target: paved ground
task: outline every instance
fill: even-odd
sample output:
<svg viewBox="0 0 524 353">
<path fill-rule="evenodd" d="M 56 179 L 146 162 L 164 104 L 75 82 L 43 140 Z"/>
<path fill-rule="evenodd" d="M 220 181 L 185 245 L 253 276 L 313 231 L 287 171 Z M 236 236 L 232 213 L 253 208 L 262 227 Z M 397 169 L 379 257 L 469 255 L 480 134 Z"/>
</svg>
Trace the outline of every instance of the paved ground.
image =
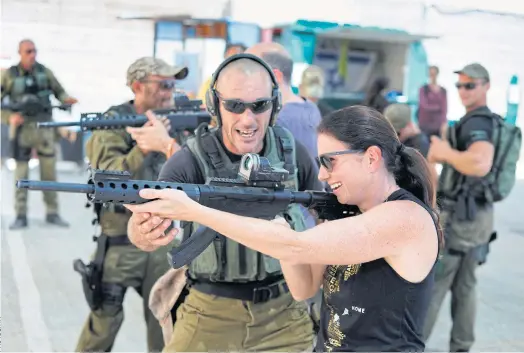
<svg viewBox="0 0 524 353">
<path fill-rule="evenodd" d="M 83 296 L 79 275 L 72 270 L 72 261 L 77 258 L 87 259 L 94 247 L 90 239 L 93 232 L 91 224 L 92 212 L 84 207 L 85 195 L 61 194 L 60 199 L 63 216 L 71 221 L 73 226 L 68 230 L 59 229 L 45 225 L 43 220 L 45 210 L 40 192 L 30 192 L 30 229 L 22 231 L 8 231 L 8 225 L 13 219 L 12 200 L 14 182 L 12 173 L 4 169 L 1 176 L 2 183 L 1 264 L 1 288 L 2 350 L 11 352 L 32 351 L 72 351 L 88 311 Z M 510 198 L 497 206 L 497 224 L 499 239 L 492 248 L 489 263 L 479 270 L 479 301 L 476 351 L 524 351 L 524 281 L 524 270 L 521 262 L 524 246 L 524 220 L 521 201 L 524 197 L 524 178 L 519 182 Z M 140 298 L 131 290 L 125 299 L 125 320 L 113 350 L 121 352 L 146 352 L 145 335 Z M 428 343 L 428 350 L 446 351 L 450 325 L 449 312 L 449 302 L 446 300 L 434 334 Z M 75 170 L 60 172 L 59 181 L 85 182 L 85 175 Z M 38 170 L 33 170 L 30 178 L 38 179 Z"/>
</svg>

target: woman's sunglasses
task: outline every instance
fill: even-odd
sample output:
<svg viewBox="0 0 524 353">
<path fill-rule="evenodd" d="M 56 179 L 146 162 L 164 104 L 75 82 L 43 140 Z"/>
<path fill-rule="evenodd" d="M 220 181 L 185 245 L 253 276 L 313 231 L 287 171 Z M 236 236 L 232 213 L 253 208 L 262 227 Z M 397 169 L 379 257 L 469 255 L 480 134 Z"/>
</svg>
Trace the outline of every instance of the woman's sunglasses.
<svg viewBox="0 0 524 353">
<path fill-rule="evenodd" d="M 333 168 L 333 164 L 332 163 L 333 159 L 332 157 L 334 156 L 348 154 L 353 154 L 360 153 L 364 152 L 360 150 L 355 150 L 350 149 L 346 150 L 340 151 L 335 152 L 327 153 L 320 155 L 317 158 L 318 163 L 325 168 L 328 172 L 332 172 Z"/>
<path fill-rule="evenodd" d="M 266 98 L 258 99 L 252 102 L 246 102 L 242 100 L 238 99 L 225 99 L 220 96 L 217 91 L 217 95 L 225 109 L 230 112 L 236 114 L 240 114 L 244 113 L 246 109 L 250 109 L 254 114 L 260 114 L 269 110 L 272 106 L 274 98 Z"/>
</svg>

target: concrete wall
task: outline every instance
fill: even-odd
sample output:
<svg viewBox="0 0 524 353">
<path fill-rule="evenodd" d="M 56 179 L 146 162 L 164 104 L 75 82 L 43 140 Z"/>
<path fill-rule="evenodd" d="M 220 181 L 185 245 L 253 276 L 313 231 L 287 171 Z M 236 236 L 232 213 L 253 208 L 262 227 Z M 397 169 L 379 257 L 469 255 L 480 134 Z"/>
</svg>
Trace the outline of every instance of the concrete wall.
<svg viewBox="0 0 524 353">
<path fill-rule="evenodd" d="M 131 95 L 125 84 L 125 72 L 130 63 L 142 56 L 153 55 L 154 26 L 152 21 L 144 20 L 119 20 L 116 16 L 129 15 L 172 15 L 191 14 L 195 16 L 210 17 L 220 16 L 224 2 L 220 0 L 207 1 L 203 0 L 181 1 L 150 0 L 2 0 L 1 55 L 3 65 L 18 62 L 17 45 L 22 38 L 30 38 L 35 41 L 38 51 L 38 61 L 51 68 L 69 93 L 79 99 L 79 103 L 73 110 L 76 119 L 80 112 L 104 110 L 110 105 L 123 101 Z"/>
</svg>

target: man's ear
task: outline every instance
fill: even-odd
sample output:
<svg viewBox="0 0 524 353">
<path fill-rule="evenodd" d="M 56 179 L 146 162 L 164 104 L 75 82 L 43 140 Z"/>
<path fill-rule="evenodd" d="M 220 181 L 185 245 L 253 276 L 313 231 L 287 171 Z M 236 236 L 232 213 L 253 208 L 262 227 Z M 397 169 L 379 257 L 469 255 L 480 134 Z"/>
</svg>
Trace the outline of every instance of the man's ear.
<svg viewBox="0 0 524 353">
<path fill-rule="evenodd" d="M 276 69 L 271 70 L 273 71 L 275 77 L 277 82 L 280 84 L 283 80 L 283 74 L 280 70 Z"/>
<path fill-rule="evenodd" d="M 131 85 L 131 89 L 133 93 L 137 93 L 138 91 L 142 89 L 142 84 L 138 81 L 133 81 Z"/>
</svg>

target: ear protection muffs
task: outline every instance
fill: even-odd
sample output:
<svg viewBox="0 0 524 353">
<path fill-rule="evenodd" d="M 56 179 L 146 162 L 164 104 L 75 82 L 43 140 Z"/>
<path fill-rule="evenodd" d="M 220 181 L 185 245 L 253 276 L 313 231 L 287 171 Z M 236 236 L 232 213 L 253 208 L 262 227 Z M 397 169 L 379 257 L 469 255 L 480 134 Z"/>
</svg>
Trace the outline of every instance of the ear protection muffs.
<svg viewBox="0 0 524 353">
<path fill-rule="evenodd" d="M 245 53 L 241 53 L 232 56 L 223 61 L 216 70 L 211 78 L 210 85 L 206 93 L 205 102 L 208 112 L 217 118 L 217 125 L 221 127 L 221 119 L 219 105 L 219 99 L 215 89 L 215 85 L 221 71 L 232 62 L 242 59 L 248 59 L 256 62 L 266 69 L 270 76 L 272 83 L 272 92 L 271 97 L 273 100 L 270 122 L 270 126 L 274 126 L 278 114 L 282 107 L 282 99 L 278 84 L 271 68 L 267 63 L 260 58 L 254 55 Z"/>
</svg>

